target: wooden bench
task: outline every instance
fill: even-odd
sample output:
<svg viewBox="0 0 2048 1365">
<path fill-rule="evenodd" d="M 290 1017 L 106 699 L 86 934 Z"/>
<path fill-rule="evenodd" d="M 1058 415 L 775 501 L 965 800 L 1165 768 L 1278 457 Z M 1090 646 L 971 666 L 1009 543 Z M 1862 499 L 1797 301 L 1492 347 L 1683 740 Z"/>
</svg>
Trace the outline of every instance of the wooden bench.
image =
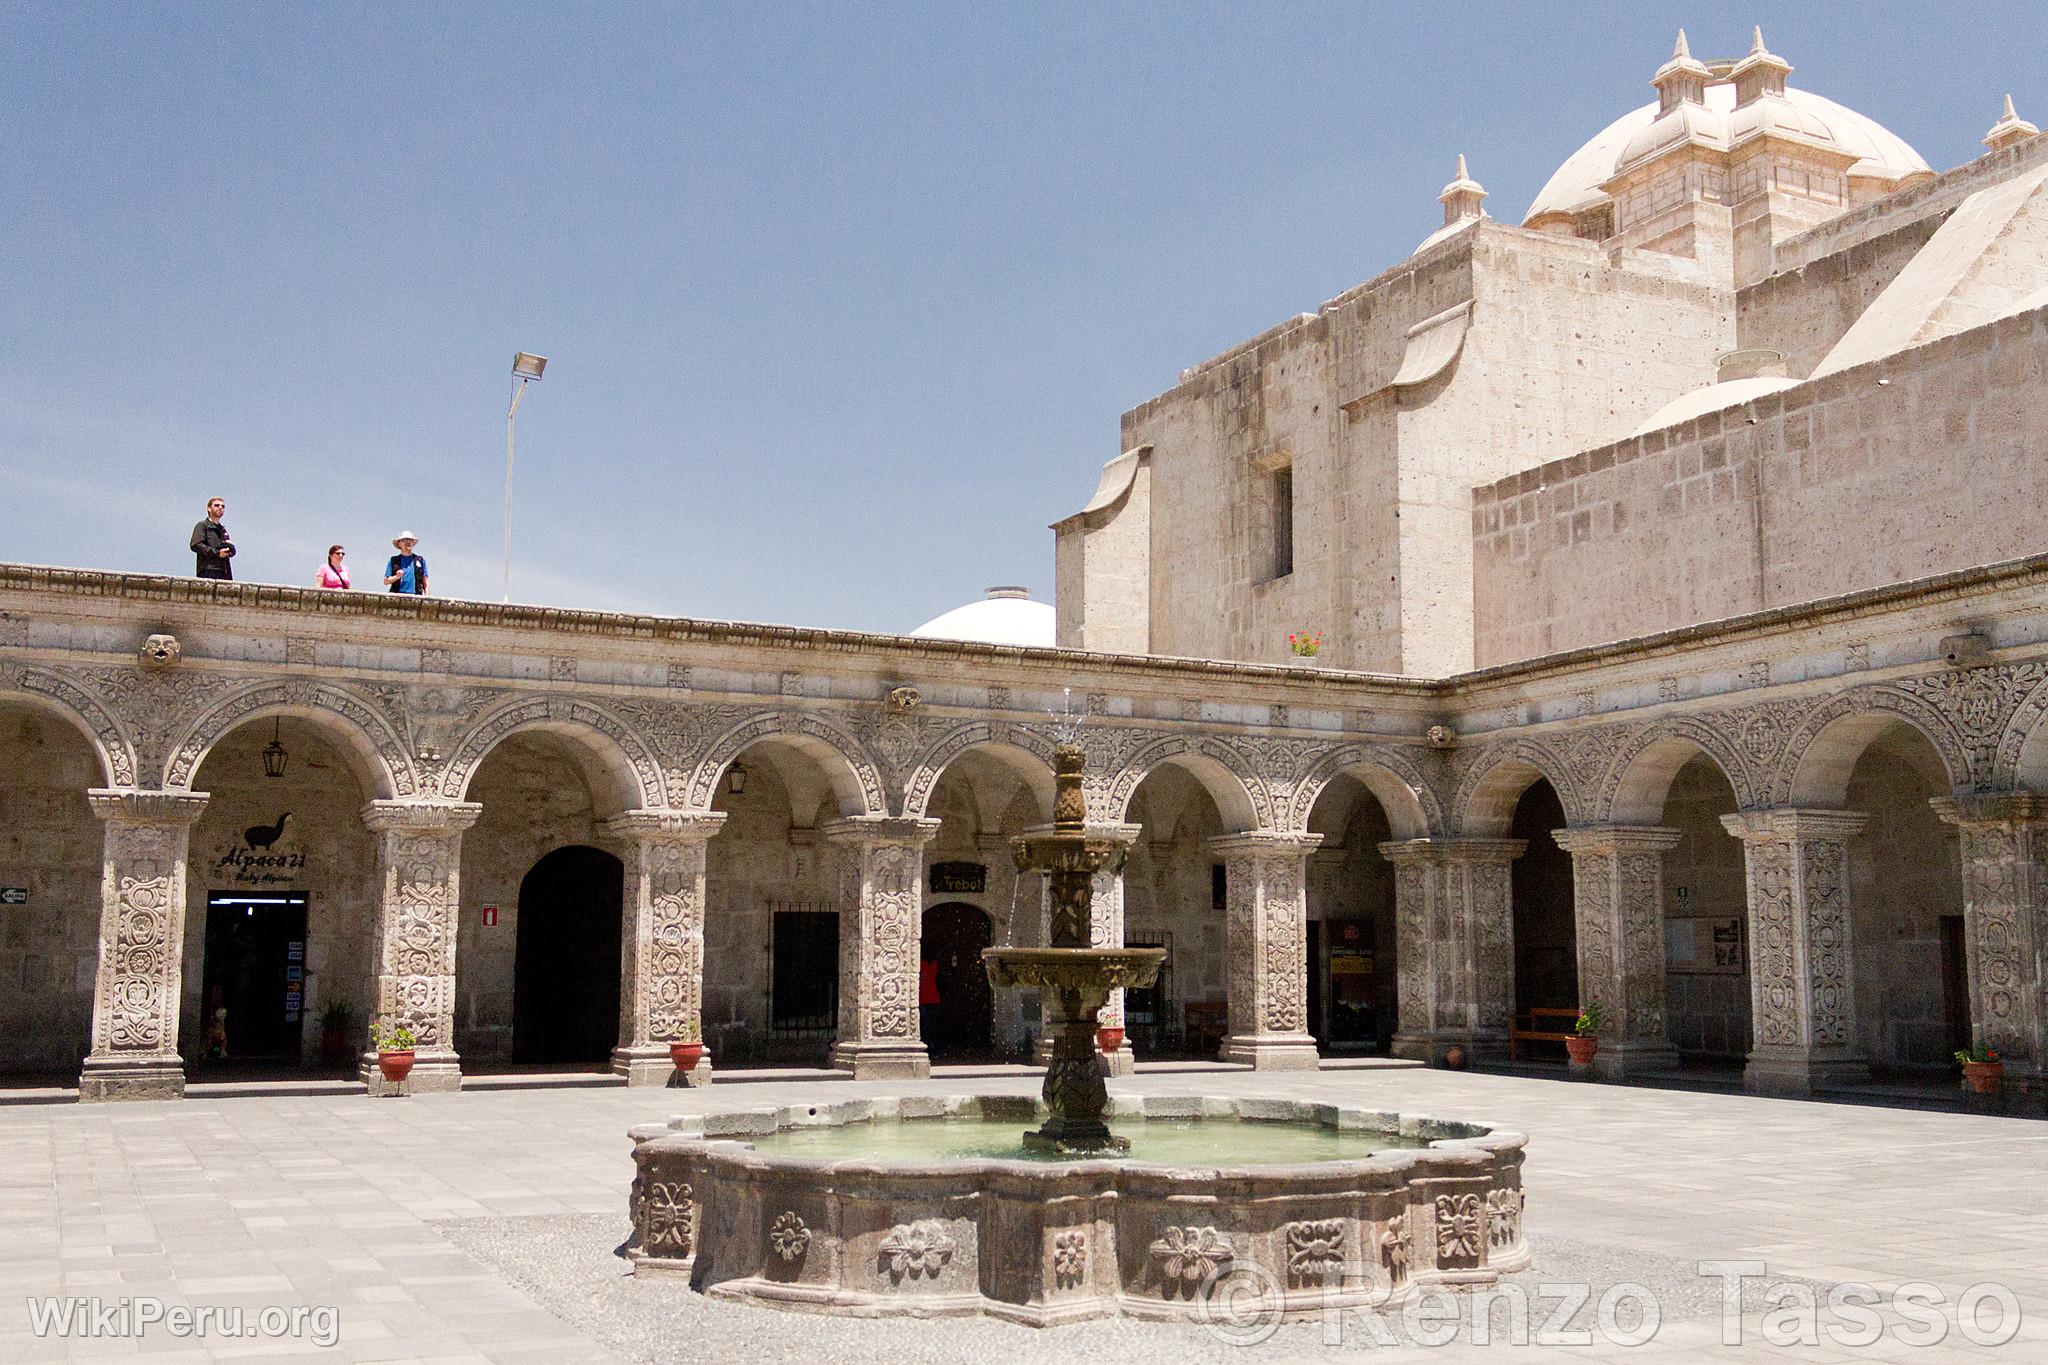
<svg viewBox="0 0 2048 1365">
<path fill-rule="evenodd" d="M 1183 1043 L 1186 1048 L 1199 1055 L 1211 1055 L 1219 1049 L 1228 1029 L 1227 1002 L 1189 1002 L 1184 1005 Z"/>
<path fill-rule="evenodd" d="M 1525 1041 L 1542 1041 L 1563 1043 L 1574 1035 L 1576 1027 L 1568 1027 L 1562 1030 L 1541 1028 L 1545 1020 L 1558 1019 L 1570 1021 L 1574 1026 L 1580 1013 L 1577 1008 L 1537 1007 L 1525 1012 L 1526 1024 L 1519 1017 L 1510 1027 L 1510 1059 L 1518 1058 L 1521 1043 Z"/>
</svg>

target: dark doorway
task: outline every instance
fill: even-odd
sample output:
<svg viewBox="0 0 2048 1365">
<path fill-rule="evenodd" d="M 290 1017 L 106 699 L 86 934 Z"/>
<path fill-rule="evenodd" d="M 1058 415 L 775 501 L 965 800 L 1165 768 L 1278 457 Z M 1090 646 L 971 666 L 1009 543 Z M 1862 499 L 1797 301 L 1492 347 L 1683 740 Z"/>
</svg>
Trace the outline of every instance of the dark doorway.
<svg viewBox="0 0 2048 1365">
<path fill-rule="evenodd" d="M 520 886 L 515 967 L 513 1060 L 540 1063 L 596 1063 L 608 1061 L 619 1034 L 623 865 L 616 856 L 595 848 L 574 845 L 547 854 L 527 874 Z"/>
<path fill-rule="evenodd" d="M 1553 832 L 1566 826 L 1565 815 L 1555 789 L 1540 778 L 1523 794 L 1513 813 L 1510 836 L 1527 841 L 1527 850 L 1511 864 L 1512 929 L 1515 970 L 1513 1011 L 1519 1026 L 1545 1031 L 1569 1030 L 1570 1020 L 1565 1015 L 1531 1016 L 1531 1010 L 1576 1012 L 1580 1004 L 1577 970 L 1573 872 L 1570 856 L 1557 845 Z M 1536 1042 L 1526 1045 L 1532 1055 L 1565 1055 L 1562 1043 Z M 1615 1002 L 1600 1002 L 1612 1008 Z"/>
<path fill-rule="evenodd" d="M 215 1062 L 300 1062 L 308 897 L 298 892 L 212 892 L 208 899 L 202 978 L 202 1059 Z"/>
<path fill-rule="evenodd" d="M 1383 1031 L 1390 1036 L 1392 1001 L 1381 1002 L 1382 977 L 1378 973 L 1374 920 L 1363 918 L 1332 920 L 1322 925 L 1324 948 L 1320 968 L 1327 976 L 1327 1011 L 1318 1042 L 1334 1052 L 1372 1052 L 1384 1046 Z"/>
<path fill-rule="evenodd" d="M 835 911 L 778 910 L 772 914 L 770 1026 L 770 1047 L 773 1055 L 802 1057 L 821 1053 L 836 1037 L 838 999 L 840 915 Z"/>
<path fill-rule="evenodd" d="M 992 943 L 992 925 L 985 912 L 965 903 L 946 903 L 925 910 L 922 922 L 921 958 L 935 964 L 938 1002 L 930 1008 L 930 1026 L 922 1035 L 932 1057 L 986 1056 L 992 1045 L 992 988 L 980 953 Z"/>
<path fill-rule="evenodd" d="M 1963 915 L 1942 915 L 1940 919 L 1940 950 L 1944 1017 L 1949 1050 L 1969 1049 L 1973 1042 L 1973 1034 L 1966 952 L 1965 919 Z"/>
</svg>

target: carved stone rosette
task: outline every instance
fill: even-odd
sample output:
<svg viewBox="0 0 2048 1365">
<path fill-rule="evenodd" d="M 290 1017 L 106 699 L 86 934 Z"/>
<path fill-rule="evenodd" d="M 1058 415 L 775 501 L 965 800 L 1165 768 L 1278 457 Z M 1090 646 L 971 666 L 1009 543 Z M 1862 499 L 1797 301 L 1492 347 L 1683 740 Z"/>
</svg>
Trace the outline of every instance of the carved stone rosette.
<svg viewBox="0 0 2048 1365">
<path fill-rule="evenodd" d="M 1615 1078 L 1675 1067 L 1678 1059 L 1666 1027 L 1663 886 L 1663 854 L 1679 842 L 1679 831 L 1653 826 L 1601 825 L 1555 831 L 1556 843 L 1572 856 L 1580 1003 L 1596 1001 L 1603 1006 L 1607 1022 L 1593 1066 L 1601 1075 Z"/>
<path fill-rule="evenodd" d="M 1306 928 L 1307 859 L 1323 840 L 1321 835 L 1257 831 L 1211 839 L 1208 846 L 1224 860 L 1226 871 L 1226 940 L 1229 1031 L 1219 1055 L 1223 1061 L 1249 1063 L 1259 1069 L 1314 1069 L 1320 1062 L 1307 1020 Z"/>
<path fill-rule="evenodd" d="M 723 813 L 634 811 L 604 822 L 607 836 L 623 845 L 625 953 L 622 975 L 620 1042 L 613 1052 L 612 1070 L 633 1085 L 665 1085 L 679 1075 L 687 1086 L 708 1085 L 713 1070 L 708 1052 L 689 1072 L 676 1073 L 668 1051 L 671 1041 L 702 1041 L 701 1020 L 705 935 L 706 845 L 726 821 Z"/>
<path fill-rule="evenodd" d="M 1473 1060 L 1506 1059 L 1514 995 L 1514 966 L 1509 864 L 1527 848 L 1525 840 L 1467 837 L 1389 841 L 1379 847 L 1395 868 L 1399 1022 L 1393 1045 L 1394 1055 L 1435 1061 L 1453 1044 L 1466 1048 Z"/>
<path fill-rule="evenodd" d="M 361 819 L 379 838 L 381 909 L 373 958 L 377 973 L 372 1027 L 407 1027 L 415 1038 L 416 1063 L 404 1087 L 416 1092 L 459 1090 L 460 1061 L 452 1045 L 461 834 L 479 818 L 482 806 L 465 801 L 377 801 L 364 805 Z M 389 1092 L 378 1068 L 374 1051 L 365 1050 L 359 1072 L 372 1095 Z"/>
<path fill-rule="evenodd" d="M 180 975 L 186 904 L 186 875 L 190 828 L 207 806 L 207 794 L 101 789 L 87 793 L 93 811 L 105 822 L 99 964 L 96 978 L 92 1046 L 81 1071 L 80 1098 L 84 1101 L 173 1098 L 183 1094 L 184 1078 L 177 1045 Z"/>
<path fill-rule="evenodd" d="M 1808 1093 L 1821 1084 L 1858 1082 L 1868 1078 L 1868 1064 L 1856 1051 L 1851 926 L 1848 897 L 1847 842 L 1866 822 L 1861 813 L 1780 808 L 1723 815 L 1723 825 L 1744 843 L 1749 923 L 1754 1043 L 1745 1072 L 1745 1087 L 1764 1092 Z"/>
<path fill-rule="evenodd" d="M 2000 1051 L 2009 1083 L 2030 1088 L 2042 1087 L 2048 1067 L 2042 1048 L 2045 1006 L 2040 964 L 2048 922 L 2048 886 L 2040 866 L 2042 802 L 2032 792 L 2005 792 L 1935 799 L 1932 803 L 1941 818 L 1959 829 L 1963 881 L 1966 949 L 1973 1041 Z"/>
<path fill-rule="evenodd" d="M 824 825 L 824 837 L 848 850 L 841 892 L 839 1024 L 833 1066 L 852 1070 L 859 1079 L 929 1076 L 929 1056 L 918 1030 L 917 997 L 921 931 L 923 848 L 938 831 L 940 820 L 860 816 Z"/>
</svg>

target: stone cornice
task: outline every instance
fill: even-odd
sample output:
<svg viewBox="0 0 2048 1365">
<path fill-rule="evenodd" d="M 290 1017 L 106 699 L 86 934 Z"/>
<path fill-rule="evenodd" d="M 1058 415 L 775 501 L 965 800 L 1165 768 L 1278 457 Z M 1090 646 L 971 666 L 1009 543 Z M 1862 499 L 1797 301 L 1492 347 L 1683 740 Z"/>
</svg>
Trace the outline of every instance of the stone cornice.
<svg viewBox="0 0 2048 1365">
<path fill-rule="evenodd" d="M 1636 825 L 1589 825 L 1555 830 L 1552 837 L 1560 848 L 1570 853 L 1583 854 L 1666 850 L 1676 846 L 1681 840 L 1681 831 L 1668 827 Z"/>
<path fill-rule="evenodd" d="M 373 800 L 361 808 L 361 820 L 374 832 L 413 830 L 430 833 L 454 833 L 467 829 L 477 821 L 484 809 L 480 803 L 462 801 L 408 800 Z"/>
<path fill-rule="evenodd" d="M 1221 835 L 1206 840 L 1206 845 L 1211 851 L 1221 854 L 1310 854 L 1322 844 L 1324 836 L 1318 833 L 1292 833 L 1260 830 Z"/>
<path fill-rule="evenodd" d="M 88 801 L 95 815 L 106 821 L 128 824 L 192 824 L 201 817 L 210 798 L 208 793 L 196 792 L 120 789 L 92 789 L 87 792 Z"/>
<path fill-rule="evenodd" d="M 1484 864 L 1507 864 L 1523 854 L 1529 843 L 1524 839 L 1455 836 L 1386 841 L 1377 845 L 1384 856 L 1397 867 L 1407 864 L 1440 865 L 1473 863 Z"/>
<path fill-rule="evenodd" d="M 856 816 L 833 821 L 821 827 L 821 833 L 831 843 L 860 846 L 900 845 L 922 849 L 938 832 L 942 822 L 936 818 L 910 818 L 879 816 Z"/>
<path fill-rule="evenodd" d="M 2030 791 L 1976 793 L 1934 798 L 1929 802 L 1943 822 L 1957 825 L 2020 825 L 2033 823 L 2044 814 L 2041 797 Z"/>
<path fill-rule="evenodd" d="M 607 836 L 623 841 L 638 841 L 687 843 L 706 841 L 718 833 L 728 819 L 726 812 L 699 812 L 642 810 L 627 812 L 603 821 L 600 828 Z"/>
<path fill-rule="evenodd" d="M 1849 837 L 1861 831 L 1869 819 L 1866 813 L 1852 811 L 1781 807 L 1734 812 L 1720 818 L 1729 833 L 1748 843 Z"/>
</svg>

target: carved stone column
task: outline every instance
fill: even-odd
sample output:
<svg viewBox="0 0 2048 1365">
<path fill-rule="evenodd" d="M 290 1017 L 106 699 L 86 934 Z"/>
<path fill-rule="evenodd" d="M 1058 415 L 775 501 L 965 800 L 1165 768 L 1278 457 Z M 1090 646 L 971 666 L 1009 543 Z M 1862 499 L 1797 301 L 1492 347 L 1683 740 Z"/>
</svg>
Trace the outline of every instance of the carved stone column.
<svg viewBox="0 0 2048 1365">
<path fill-rule="evenodd" d="M 1321 843 L 1322 835 L 1258 831 L 1210 839 L 1209 847 L 1224 858 L 1226 870 L 1226 941 L 1229 1032 L 1219 1053 L 1221 1061 L 1250 1063 L 1257 1069 L 1315 1069 L 1320 1063 L 1314 1040 L 1307 1030 L 1306 921 L 1306 866 L 1308 855 Z"/>
<path fill-rule="evenodd" d="M 923 848 L 938 831 L 940 820 L 861 816 L 832 822 L 823 828 L 824 836 L 848 850 L 841 895 L 839 1018 L 833 1066 L 854 1071 L 856 1079 L 922 1077 L 930 1075 L 929 1057 L 918 1029 L 918 975 L 920 959 Z"/>
<path fill-rule="evenodd" d="M 624 885 L 620 1039 L 612 1057 L 612 1070 L 633 1085 L 666 1085 L 679 1074 L 687 1086 L 710 1084 L 713 1061 L 708 1051 L 689 1072 L 676 1073 L 668 1047 L 674 1041 L 702 1041 L 701 1018 L 704 958 L 706 845 L 727 820 L 723 812 L 633 811 L 604 822 L 605 833 L 624 846 Z"/>
<path fill-rule="evenodd" d="M 1819 1086 L 1868 1080 L 1868 1063 L 1857 1051 L 1846 843 L 1867 821 L 1863 813 L 1780 808 L 1739 812 L 1721 817 L 1725 827 L 1744 842 L 1750 943 L 1753 1044 L 1743 1080 L 1747 1089 L 1776 1093 L 1810 1093 Z"/>
<path fill-rule="evenodd" d="M 380 913 L 373 957 L 377 978 L 371 1027 L 407 1027 L 415 1038 L 416 1063 L 404 1087 L 414 1093 L 458 1090 L 461 1082 L 459 1059 L 452 1045 L 461 835 L 481 814 L 482 806 L 472 802 L 376 800 L 362 807 L 363 823 L 379 836 Z M 373 1038 L 362 1059 L 360 1074 L 372 1095 L 388 1094 L 391 1088 L 378 1071 Z"/>
<path fill-rule="evenodd" d="M 2043 847 L 2042 802 L 2033 792 L 2020 791 L 1933 799 L 1932 804 L 1941 818 L 1959 829 L 1964 890 L 1965 933 L 1973 1041 L 2001 1052 L 2008 1083 L 2033 1090 L 2048 1085 L 2048 1037 L 2043 1037 L 2048 1004 L 2043 995 L 2042 954 L 2048 943 L 2048 880 L 2039 861 Z"/>
<path fill-rule="evenodd" d="M 1514 972 L 1510 864 L 1526 850 L 1526 840 L 1473 837 L 1389 841 L 1379 847 L 1396 869 L 1396 951 L 1398 962 L 1398 1026 L 1391 1051 L 1397 1056 L 1437 1062 L 1452 1045 L 1463 1047 L 1472 1061 L 1507 1060 L 1514 1001 Z"/>
<path fill-rule="evenodd" d="M 1556 830 L 1556 842 L 1573 857 L 1575 927 L 1580 1001 L 1599 1001 L 1606 1015 L 1593 1070 L 1604 1077 L 1617 1078 L 1677 1067 L 1679 1054 L 1669 1040 L 1666 1021 L 1663 871 L 1664 852 L 1679 843 L 1680 831 L 1652 826 L 1605 825 Z"/>
<path fill-rule="evenodd" d="M 91 1051 L 84 1061 L 80 1079 L 81 1101 L 177 1098 L 183 1093 L 185 1080 L 177 1045 L 181 965 L 186 909 L 186 874 L 190 829 L 207 805 L 207 794 L 101 789 L 87 792 L 93 812 L 105 822 L 99 960 L 96 978 Z"/>
</svg>

